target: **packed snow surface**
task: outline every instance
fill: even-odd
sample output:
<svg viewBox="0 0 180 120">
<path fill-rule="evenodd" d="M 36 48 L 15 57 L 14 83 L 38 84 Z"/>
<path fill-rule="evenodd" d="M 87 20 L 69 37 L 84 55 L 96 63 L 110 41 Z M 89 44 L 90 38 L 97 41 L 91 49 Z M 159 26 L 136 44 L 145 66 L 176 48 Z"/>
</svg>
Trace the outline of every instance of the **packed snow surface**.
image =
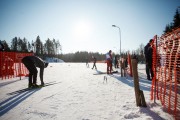
<svg viewBox="0 0 180 120">
<path fill-rule="evenodd" d="M 132 77 L 120 77 L 119 73 L 111 75 L 102 74 L 100 75 L 92 75 L 100 71 L 105 73 L 106 69 L 106 63 L 97 63 L 97 70 L 91 70 L 92 64 L 91 62 L 89 68 L 87 68 L 85 63 L 50 63 L 48 67 L 44 70 L 44 82 L 50 85 L 45 87 L 25 91 L 21 90 L 28 87 L 28 77 L 22 77 L 20 81 L 19 78 L 15 78 L 6 80 L 0 80 L 0 120 L 124 120 L 128 119 L 141 120 L 160 120 L 164 119 L 169 120 L 173 120 L 173 117 L 164 111 L 161 105 L 157 99 L 156 103 L 150 100 L 150 95 L 151 81 L 146 80 L 145 68 L 145 64 L 138 65 L 139 78 L 140 82 L 140 86 L 144 93 L 147 105 L 147 107 L 137 107 L 136 102 L 134 88 L 134 81 Z M 38 77 L 38 84 L 40 84 L 39 75 Z M 107 77 L 107 82 L 103 79 Z"/>
</svg>

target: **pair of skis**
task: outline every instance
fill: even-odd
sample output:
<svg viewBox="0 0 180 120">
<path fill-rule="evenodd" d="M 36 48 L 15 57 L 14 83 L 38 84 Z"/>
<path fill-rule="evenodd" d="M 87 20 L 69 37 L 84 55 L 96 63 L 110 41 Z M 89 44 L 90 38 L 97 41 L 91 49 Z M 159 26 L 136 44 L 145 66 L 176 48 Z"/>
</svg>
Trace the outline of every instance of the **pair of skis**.
<svg viewBox="0 0 180 120">
<path fill-rule="evenodd" d="M 107 74 L 107 72 L 103 72 L 99 71 L 98 72 L 93 74 L 94 75 L 96 75 Z M 113 71 L 112 74 L 118 73 L 118 71 Z"/>
</svg>

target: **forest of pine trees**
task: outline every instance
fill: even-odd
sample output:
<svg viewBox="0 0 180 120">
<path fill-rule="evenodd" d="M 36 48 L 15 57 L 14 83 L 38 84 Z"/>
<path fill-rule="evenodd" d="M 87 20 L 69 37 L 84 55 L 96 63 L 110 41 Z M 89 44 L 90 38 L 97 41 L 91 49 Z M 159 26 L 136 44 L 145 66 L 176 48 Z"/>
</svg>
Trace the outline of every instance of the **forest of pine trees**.
<svg viewBox="0 0 180 120">
<path fill-rule="evenodd" d="M 164 32 L 165 33 L 171 32 L 173 28 L 174 29 L 175 29 L 179 27 L 180 27 L 180 11 L 179 13 L 178 9 L 177 7 L 173 20 L 173 22 L 171 22 L 171 23 L 166 25 Z"/>
<path fill-rule="evenodd" d="M 61 45 L 59 41 L 60 40 L 54 40 L 56 39 L 50 40 L 49 38 L 45 41 L 44 45 L 42 42 L 39 36 L 38 35 L 35 41 L 32 40 L 30 43 L 26 38 L 21 39 L 23 38 L 18 37 L 14 37 L 11 42 L 11 46 L 9 46 L 5 40 L 0 42 L 3 43 L 4 47 L 4 51 L 11 52 L 31 52 L 33 51 L 36 55 L 41 57 L 46 55 L 48 57 L 54 57 L 59 54 L 61 53 Z"/>
</svg>

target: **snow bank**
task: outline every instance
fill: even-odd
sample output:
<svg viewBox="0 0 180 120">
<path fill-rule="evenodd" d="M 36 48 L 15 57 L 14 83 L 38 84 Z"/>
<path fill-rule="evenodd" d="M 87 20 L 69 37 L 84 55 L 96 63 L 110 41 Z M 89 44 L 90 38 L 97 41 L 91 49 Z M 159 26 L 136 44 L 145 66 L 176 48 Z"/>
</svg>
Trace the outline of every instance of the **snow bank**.
<svg viewBox="0 0 180 120">
<path fill-rule="evenodd" d="M 45 61 L 51 63 L 64 63 L 64 61 L 58 58 L 52 58 L 46 57 Z"/>
</svg>

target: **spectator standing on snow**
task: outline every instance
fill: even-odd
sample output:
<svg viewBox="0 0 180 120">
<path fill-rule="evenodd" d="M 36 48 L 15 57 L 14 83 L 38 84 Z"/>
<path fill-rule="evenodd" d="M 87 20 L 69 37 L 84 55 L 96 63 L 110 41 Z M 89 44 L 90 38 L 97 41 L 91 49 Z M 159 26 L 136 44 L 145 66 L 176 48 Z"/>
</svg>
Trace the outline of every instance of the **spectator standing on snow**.
<svg viewBox="0 0 180 120">
<path fill-rule="evenodd" d="M 128 66 L 128 61 L 126 57 L 124 60 L 125 68 L 129 67 Z"/>
<path fill-rule="evenodd" d="M 112 74 L 112 51 L 110 49 L 108 53 L 106 53 L 106 57 L 107 69 L 107 74 Z"/>
<path fill-rule="evenodd" d="M 29 71 L 29 82 L 28 87 L 30 88 L 34 87 L 38 87 L 37 83 L 36 85 L 37 81 L 37 75 L 38 71 L 36 67 L 40 68 L 40 75 L 41 85 L 44 86 L 43 75 L 44 71 L 44 67 L 45 69 L 48 65 L 48 63 L 47 63 L 40 58 L 36 56 L 27 56 L 23 58 L 22 61 L 22 62 L 26 67 Z M 33 82 L 32 80 L 33 77 Z"/>
<path fill-rule="evenodd" d="M 153 52 L 152 54 L 153 50 L 152 48 L 153 42 L 153 41 L 151 38 L 148 44 L 147 42 L 147 44 L 144 48 L 144 52 L 146 61 L 146 70 L 147 78 L 148 80 L 152 80 L 152 79 L 154 75 L 153 76 L 152 63 L 152 56 Z"/>
<path fill-rule="evenodd" d="M 92 69 L 94 69 L 94 66 L 96 70 L 97 69 L 96 64 L 96 59 L 93 55 L 92 57 L 93 61 L 93 65 Z"/>
<path fill-rule="evenodd" d="M 119 65 L 118 60 L 118 56 L 116 54 L 115 59 L 115 68 L 119 68 L 119 66 L 118 63 Z"/>
</svg>

